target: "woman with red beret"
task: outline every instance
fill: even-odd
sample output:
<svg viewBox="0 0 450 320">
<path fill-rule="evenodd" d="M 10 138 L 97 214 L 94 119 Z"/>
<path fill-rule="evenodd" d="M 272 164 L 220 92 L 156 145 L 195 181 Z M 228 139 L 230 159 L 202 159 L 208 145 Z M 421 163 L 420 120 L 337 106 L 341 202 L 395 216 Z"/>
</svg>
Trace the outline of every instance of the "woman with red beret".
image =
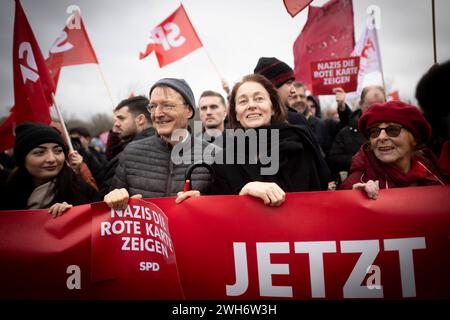
<svg viewBox="0 0 450 320">
<path fill-rule="evenodd" d="M 415 186 L 442 185 L 449 183 L 449 179 L 439 167 L 435 155 L 423 145 L 431 137 L 431 127 L 418 108 L 399 101 L 393 101 L 382 104 L 374 104 L 362 115 L 359 121 L 359 128 L 369 141 L 361 147 L 357 154 L 353 157 L 348 178 L 342 184 L 340 189 L 359 189 L 364 190 L 369 198 L 376 199 L 380 188 L 384 189 Z"/>
</svg>

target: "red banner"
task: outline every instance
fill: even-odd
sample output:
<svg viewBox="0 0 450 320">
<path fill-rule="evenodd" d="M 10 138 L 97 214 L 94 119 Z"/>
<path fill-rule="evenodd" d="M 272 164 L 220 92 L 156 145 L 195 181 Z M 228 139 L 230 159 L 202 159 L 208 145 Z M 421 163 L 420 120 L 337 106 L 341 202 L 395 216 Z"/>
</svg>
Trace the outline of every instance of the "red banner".
<svg viewBox="0 0 450 320">
<path fill-rule="evenodd" d="M 167 217 L 156 205 L 142 201 L 132 201 L 125 211 L 112 211 L 103 203 L 75 207 L 58 219 L 52 219 L 46 210 L 36 210 L 0 212 L 0 277 L 2 284 L 0 299 L 182 299 L 183 295 L 180 285 L 172 242 L 168 229 Z"/>
<path fill-rule="evenodd" d="M 353 8 L 351 0 L 330 0 L 321 7 L 309 6 L 308 15 L 308 19 L 299 36 L 296 40 L 293 47 L 294 61 L 295 69 L 294 69 L 296 80 L 307 84 L 311 84 L 310 71 L 310 62 L 315 61 L 333 59 L 350 56 L 355 44 L 354 38 L 353 15 Z"/>
<path fill-rule="evenodd" d="M 342 87 L 346 93 L 356 91 L 358 83 L 359 62 L 361 58 L 357 57 L 349 57 L 345 58 L 311 62 L 311 74 L 313 95 L 334 95 L 333 88 Z"/>
<path fill-rule="evenodd" d="M 153 204 L 146 205 L 144 201 L 132 200 L 128 209 L 122 212 L 111 211 L 100 205 L 75 207 L 57 219 L 52 219 L 44 210 L 4 212 L 0 216 L 0 268 L 1 298 L 156 299 L 179 297 L 176 272 L 177 265 L 184 296 L 188 299 L 407 299 L 450 299 L 450 219 L 450 186 L 438 186 L 381 190 L 378 201 L 369 200 L 362 192 L 354 190 L 329 192 L 290 193 L 282 207 L 268 207 L 255 198 L 239 196 L 206 196 L 189 199 L 177 206 L 172 198 L 149 199 Z M 77 275 L 81 275 L 81 282 L 77 288 Z"/>
<path fill-rule="evenodd" d="M 160 67 L 162 67 L 178 60 L 195 50 L 203 46 L 191 23 L 183 5 L 180 5 L 180 7 L 160 24 L 151 31 L 150 40 L 144 53 L 140 53 L 140 59 L 147 57 L 151 52 L 155 51 Z"/>
</svg>

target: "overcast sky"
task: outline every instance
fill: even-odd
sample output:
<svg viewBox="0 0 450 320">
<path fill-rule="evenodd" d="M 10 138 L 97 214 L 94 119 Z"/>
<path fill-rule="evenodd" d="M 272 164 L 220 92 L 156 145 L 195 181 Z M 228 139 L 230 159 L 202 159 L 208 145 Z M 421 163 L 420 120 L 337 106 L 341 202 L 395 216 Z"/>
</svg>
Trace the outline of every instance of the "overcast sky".
<svg viewBox="0 0 450 320">
<path fill-rule="evenodd" d="M 166 18 L 179 6 L 180 2 L 174 0 L 23 0 L 21 2 L 44 56 L 48 56 L 49 49 L 61 32 L 68 17 L 66 10 L 72 4 L 80 7 L 84 23 L 110 90 L 114 104 L 129 96 L 130 92 L 147 95 L 152 83 L 163 77 L 185 78 L 191 86 L 197 99 L 203 90 L 212 89 L 222 93 L 220 77 L 225 78 L 231 85 L 245 74 L 252 72 L 260 56 L 274 56 L 293 66 L 293 44 L 307 20 L 307 9 L 293 18 L 286 11 L 282 0 L 184 0 L 183 4 L 204 46 L 182 59 L 160 69 L 154 54 L 143 60 L 138 60 L 139 52 L 144 50 L 151 30 Z M 402 100 L 413 99 L 415 87 L 422 74 L 428 70 L 433 61 L 431 0 L 353 0 L 355 36 L 356 42 L 364 28 L 367 17 L 366 9 L 371 5 L 379 5 L 381 16 L 381 27 L 379 34 L 382 60 L 385 78 L 391 89 L 398 89 Z M 97 65 L 63 67 L 56 97 L 65 115 L 86 118 L 95 113 L 111 113 L 113 103 L 109 97 Z M 5 116 L 13 103 L 12 52 L 12 43 L 14 12 L 14 0 L 0 0 L 1 5 L 0 16 L 0 117 Z M 436 0 L 437 56 L 439 62 L 450 60 L 450 0 Z M 314 0 L 312 4 L 318 6 L 325 4 L 326 0 Z M 209 54 L 216 67 L 212 65 Z"/>
</svg>

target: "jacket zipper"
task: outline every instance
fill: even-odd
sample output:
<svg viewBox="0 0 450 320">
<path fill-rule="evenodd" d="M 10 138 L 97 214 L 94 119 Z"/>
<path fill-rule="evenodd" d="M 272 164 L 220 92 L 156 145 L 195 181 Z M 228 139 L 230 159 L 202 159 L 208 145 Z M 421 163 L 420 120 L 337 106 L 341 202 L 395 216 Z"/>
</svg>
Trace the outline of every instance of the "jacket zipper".
<svg viewBox="0 0 450 320">
<path fill-rule="evenodd" d="M 171 191 L 171 187 L 173 178 L 173 163 L 170 158 L 169 161 L 169 175 L 166 186 L 166 193 L 165 197 L 170 196 Z"/>
</svg>

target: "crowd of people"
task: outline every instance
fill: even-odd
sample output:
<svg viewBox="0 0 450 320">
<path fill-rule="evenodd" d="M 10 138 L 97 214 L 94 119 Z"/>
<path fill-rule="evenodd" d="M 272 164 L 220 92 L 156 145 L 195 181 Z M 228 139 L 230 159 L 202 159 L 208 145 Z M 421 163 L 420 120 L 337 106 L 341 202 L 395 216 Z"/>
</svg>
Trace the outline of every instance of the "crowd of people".
<svg viewBox="0 0 450 320">
<path fill-rule="evenodd" d="M 104 151 L 94 147 L 90 133 L 83 127 L 70 128 L 71 150 L 58 124 L 24 123 L 15 127 L 16 141 L 12 154 L 2 153 L 0 159 L 1 210 L 47 209 L 55 218 L 73 206 L 103 200 L 109 207 L 119 210 L 126 207 L 130 198 L 149 198 L 174 196 L 178 204 L 192 197 L 207 195 L 248 195 L 261 199 L 266 205 L 279 206 L 284 202 L 286 192 L 326 191 L 333 192 L 337 189 L 360 189 L 372 200 L 378 199 L 380 189 L 448 184 L 450 171 L 450 107 L 443 96 L 445 92 L 444 85 L 450 82 L 450 61 L 433 67 L 421 79 L 416 88 L 416 97 L 421 108 L 399 101 L 387 101 L 384 88 L 380 86 L 367 86 L 362 91 L 358 108 L 352 111 L 346 102 L 346 94 L 342 88 L 334 88 L 339 119 L 323 117 L 318 97 L 310 95 L 306 85 L 295 81 L 293 69 L 284 62 L 272 57 L 261 57 L 252 74 L 246 75 L 230 89 L 225 85 L 226 98 L 217 92 L 206 90 L 199 96 L 198 105 L 188 83 L 184 79 L 168 78 L 161 79 L 150 86 L 148 97 L 136 96 L 121 101 L 113 111 L 113 126 L 108 135 L 108 142 Z M 192 123 L 195 113 L 203 125 L 200 133 L 192 130 Z"/>
</svg>

